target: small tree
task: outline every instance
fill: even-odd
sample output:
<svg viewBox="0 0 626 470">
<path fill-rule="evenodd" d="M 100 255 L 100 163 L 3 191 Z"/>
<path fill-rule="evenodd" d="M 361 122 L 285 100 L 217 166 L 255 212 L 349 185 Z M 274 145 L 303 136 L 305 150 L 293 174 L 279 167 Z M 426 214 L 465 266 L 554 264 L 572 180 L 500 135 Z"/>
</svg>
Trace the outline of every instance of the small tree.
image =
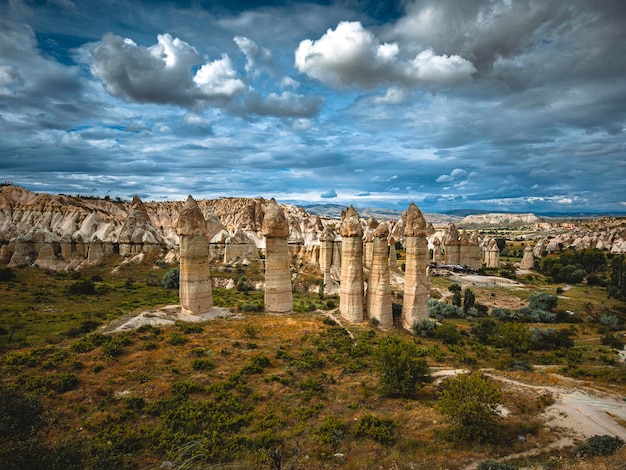
<svg viewBox="0 0 626 470">
<path fill-rule="evenodd" d="M 374 352 L 382 393 L 389 396 L 410 397 L 421 387 L 432 380 L 426 360 L 420 356 L 420 352 L 415 344 L 404 341 L 396 337 L 387 337 L 382 339 Z"/>
<path fill-rule="evenodd" d="M 456 377 L 447 379 L 443 383 L 443 388 L 440 392 L 436 408 L 447 416 L 457 427 L 458 438 L 470 439 L 486 440 L 492 434 L 494 426 L 499 416 L 498 407 L 504 397 L 498 386 L 478 371 L 467 375 L 460 375 Z"/>
<path fill-rule="evenodd" d="M 532 343 L 532 333 L 525 325 L 516 322 L 498 324 L 494 332 L 493 341 L 496 346 L 506 349 L 513 355 L 528 352 Z"/>
<path fill-rule="evenodd" d="M 466 288 L 464 292 L 463 303 L 463 311 L 467 314 L 470 308 L 472 308 L 475 304 L 476 297 L 472 290 L 468 288 Z"/>
<path fill-rule="evenodd" d="M 552 312 L 554 308 L 556 308 L 558 301 L 558 297 L 544 292 L 530 294 L 528 298 L 529 302 L 529 308 L 533 310 L 542 310 Z"/>
<path fill-rule="evenodd" d="M 175 267 L 168 270 L 165 275 L 162 281 L 162 287 L 169 289 L 179 289 L 179 280 L 180 272 L 178 267 Z"/>
</svg>

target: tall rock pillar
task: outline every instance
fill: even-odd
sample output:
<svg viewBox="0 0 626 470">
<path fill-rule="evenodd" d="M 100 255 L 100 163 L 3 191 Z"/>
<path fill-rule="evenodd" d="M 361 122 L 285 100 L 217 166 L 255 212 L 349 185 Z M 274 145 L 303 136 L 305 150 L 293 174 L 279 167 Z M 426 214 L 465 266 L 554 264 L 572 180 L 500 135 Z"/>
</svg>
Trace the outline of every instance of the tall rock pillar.
<svg viewBox="0 0 626 470">
<path fill-rule="evenodd" d="M 180 301 L 183 312 L 193 314 L 205 313 L 212 309 L 213 305 L 211 281 L 210 276 L 209 253 L 207 235 L 207 225 L 200 209 L 191 195 L 187 199 L 181 210 L 177 225 L 177 231 L 180 242 L 180 272 L 179 293 Z"/>
<path fill-rule="evenodd" d="M 373 234 L 372 249 L 372 261 L 369 274 L 369 279 L 367 293 L 367 311 L 370 319 L 377 322 L 380 327 L 384 329 L 390 329 L 393 325 L 392 307 L 387 237 L 389 236 L 389 229 L 386 223 L 381 223 L 376 229 Z"/>
<path fill-rule="evenodd" d="M 428 246 L 426 236 L 426 222 L 420 210 L 415 204 L 411 203 L 407 212 L 407 218 L 405 230 L 406 254 L 405 283 L 402 313 L 402 327 L 410 331 L 414 323 L 428 318 L 429 279 L 427 274 L 428 258 Z"/>
<path fill-rule="evenodd" d="M 520 268 L 523 269 L 530 269 L 534 267 L 534 260 L 535 262 L 533 248 L 531 244 L 527 244 L 524 251 L 523 258 L 520 264 Z"/>
<path fill-rule="evenodd" d="M 470 243 L 468 248 L 469 250 L 469 262 L 468 267 L 479 270 L 482 266 L 482 253 L 479 240 L 478 232 L 474 231 L 470 237 L 469 241 Z"/>
<path fill-rule="evenodd" d="M 443 241 L 445 252 L 445 265 L 460 265 L 460 236 L 457 228 L 453 223 L 449 223 Z"/>
<path fill-rule="evenodd" d="M 469 236 L 465 230 L 463 230 L 460 235 L 459 242 L 459 266 L 470 267 L 470 241 Z"/>
<path fill-rule="evenodd" d="M 443 258 L 442 253 L 441 242 L 439 238 L 435 237 L 433 241 L 433 263 L 438 266 L 443 264 Z"/>
<path fill-rule="evenodd" d="M 340 234 L 342 238 L 341 259 L 340 310 L 341 316 L 350 322 L 362 322 L 364 318 L 363 304 L 364 300 L 363 269 L 363 231 L 358 213 L 351 205 L 342 215 Z"/>
<path fill-rule="evenodd" d="M 289 266 L 289 249 L 287 240 L 290 232 L 289 224 L 283 211 L 272 197 L 265 209 L 265 215 L 262 226 L 262 232 L 266 240 L 265 290 L 265 312 L 270 313 L 290 313 L 293 308 L 293 300 L 291 284 L 291 276 Z"/>
<path fill-rule="evenodd" d="M 323 282 L 325 286 L 330 285 L 331 279 L 331 270 L 333 258 L 333 252 L 335 235 L 332 229 L 327 226 L 320 236 L 320 268 L 323 274 Z"/>
</svg>

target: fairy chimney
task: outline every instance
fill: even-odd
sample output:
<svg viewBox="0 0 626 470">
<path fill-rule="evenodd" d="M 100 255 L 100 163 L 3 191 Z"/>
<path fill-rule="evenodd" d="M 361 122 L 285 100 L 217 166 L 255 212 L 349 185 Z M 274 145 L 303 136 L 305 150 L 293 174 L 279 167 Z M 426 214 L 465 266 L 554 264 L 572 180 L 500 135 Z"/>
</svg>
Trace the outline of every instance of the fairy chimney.
<svg viewBox="0 0 626 470">
<path fill-rule="evenodd" d="M 358 213 L 351 205 L 342 215 L 340 227 L 340 234 L 342 238 L 341 255 L 340 298 L 340 313 L 342 317 L 351 322 L 362 322 L 364 318 L 363 304 L 364 300 L 363 269 L 363 231 Z"/>
<path fill-rule="evenodd" d="M 402 326 L 410 331 L 415 323 L 428 318 L 428 308 L 429 282 L 427 273 L 428 259 L 428 248 L 426 236 L 426 222 L 420 210 L 415 204 L 411 203 L 407 212 L 405 232 L 406 252 L 405 285 L 402 312 Z"/>
<path fill-rule="evenodd" d="M 367 293 L 367 312 L 370 319 L 384 329 L 390 329 L 393 325 L 392 307 L 387 237 L 389 236 L 389 229 L 386 223 L 379 224 L 373 234 L 372 249 L 372 261 L 370 269 Z"/>
<path fill-rule="evenodd" d="M 273 197 L 265 208 L 265 215 L 262 226 L 262 233 L 266 240 L 265 290 L 265 312 L 270 313 L 290 313 L 293 308 L 293 301 L 289 263 L 289 254 L 288 239 L 290 232 L 289 224 L 283 211 Z"/>
</svg>

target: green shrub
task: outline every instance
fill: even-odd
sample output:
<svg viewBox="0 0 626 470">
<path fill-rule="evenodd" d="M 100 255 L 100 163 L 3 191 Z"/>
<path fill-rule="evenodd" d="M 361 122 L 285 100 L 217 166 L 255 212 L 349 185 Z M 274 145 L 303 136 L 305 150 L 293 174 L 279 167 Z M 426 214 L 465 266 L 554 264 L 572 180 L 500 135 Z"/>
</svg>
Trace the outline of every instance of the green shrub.
<svg viewBox="0 0 626 470">
<path fill-rule="evenodd" d="M 442 389 L 438 394 L 437 409 L 448 416 L 451 421 L 457 425 L 458 437 L 465 439 L 487 440 L 493 437 L 493 429 L 498 416 L 498 408 L 503 398 L 503 394 L 498 386 L 479 372 L 469 374 L 447 379 L 442 382 Z"/>
<path fill-rule="evenodd" d="M 428 319 L 419 322 L 415 322 L 412 328 L 414 333 L 419 336 L 425 338 L 429 337 L 433 337 L 438 326 L 436 322 Z"/>
<path fill-rule="evenodd" d="M 575 453 L 580 456 L 592 457 L 597 456 L 610 456 L 619 450 L 624 444 L 624 440 L 617 436 L 603 435 L 598 435 L 590 437 L 586 442 L 579 445 Z"/>
<path fill-rule="evenodd" d="M 96 294 L 96 288 L 94 282 L 91 280 L 81 280 L 72 284 L 67 287 L 67 292 L 70 294 L 78 294 L 91 295 Z"/>
<path fill-rule="evenodd" d="M 211 359 L 207 358 L 197 358 L 192 360 L 191 365 L 192 369 L 197 371 L 201 371 L 212 370 L 215 368 L 215 364 Z"/>
<path fill-rule="evenodd" d="M 396 425 L 392 419 L 381 418 L 371 414 L 366 414 L 360 418 L 356 426 L 356 436 L 367 436 L 382 444 L 391 444 L 395 439 L 395 435 Z"/>
<path fill-rule="evenodd" d="M 167 289 L 178 289 L 179 285 L 180 271 L 178 267 L 174 267 L 169 269 L 164 276 L 162 280 L 162 286 Z"/>
<path fill-rule="evenodd" d="M 270 366 L 270 360 L 265 356 L 256 356 L 252 357 L 247 365 L 243 367 L 241 372 L 245 374 L 258 374 L 262 372 L 266 368 Z"/>
<path fill-rule="evenodd" d="M 317 433 L 319 440 L 322 444 L 328 444 L 335 447 L 345 438 L 346 432 L 346 425 L 336 418 L 331 416 L 324 419 Z"/>
<path fill-rule="evenodd" d="M 517 470 L 520 468 L 512 464 L 498 462 L 497 460 L 489 459 L 481 462 L 477 468 L 477 470 Z"/>
<path fill-rule="evenodd" d="M 531 293 L 528 298 L 529 302 L 529 307 L 534 310 L 534 309 L 543 310 L 550 312 L 557 306 L 558 302 L 558 297 L 544 292 L 540 292 L 538 293 Z"/>
<path fill-rule="evenodd" d="M 380 341 L 374 352 L 382 393 L 389 396 L 410 397 L 421 387 L 432 380 L 426 360 L 422 358 L 419 350 L 415 344 L 404 341 L 396 337 L 386 337 Z"/>
<path fill-rule="evenodd" d="M 444 344 L 449 345 L 453 345 L 457 344 L 460 340 L 461 334 L 458 328 L 454 324 L 448 323 L 444 323 L 439 327 L 435 329 L 434 333 L 434 337 L 442 340 Z"/>
<path fill-rule="evenodd" d="M 189 340 L 183 336 L 179 333 L 175 332 L 172 332 L 169 337 L 168 342 L 171 345 L 177 346 L 186 344 Z"/>
<path fill-rule="evenodd" d="M 3 268 L 0 268 L 0 282 L 9 282 L 13 281 L 17 276 L 16 275 L 11 268 L 7 267 Z"/>
</svg>

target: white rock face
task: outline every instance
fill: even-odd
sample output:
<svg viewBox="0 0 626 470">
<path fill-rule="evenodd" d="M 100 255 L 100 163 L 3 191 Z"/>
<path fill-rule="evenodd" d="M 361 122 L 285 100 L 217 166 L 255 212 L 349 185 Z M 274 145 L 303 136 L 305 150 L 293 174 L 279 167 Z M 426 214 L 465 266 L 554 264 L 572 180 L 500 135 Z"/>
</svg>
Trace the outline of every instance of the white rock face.
<svg viewBox="0 0 626 470">
<path fill-rule="evenodd" d="M 533 251 L 533 247 L 529 244 L 527 244 L 524 251 L 523 258 L 520 264 L 520 268 L 523 269 L 530 269 L 534 267 L 534 262 L 535 260 Z"/>
<path fill-rule="evenodd" d="M 459 226 L 468 227 L 476 226 L 483 227 L 491 226 L 498 227 L 517 226 L 531 226 L 540 220 L 536 215 L 529 213 L 518 214 L 496 213 L 490 213 L 488 214 L 470 215 L 465 217 L 459 224 Z"/>
</svg>

